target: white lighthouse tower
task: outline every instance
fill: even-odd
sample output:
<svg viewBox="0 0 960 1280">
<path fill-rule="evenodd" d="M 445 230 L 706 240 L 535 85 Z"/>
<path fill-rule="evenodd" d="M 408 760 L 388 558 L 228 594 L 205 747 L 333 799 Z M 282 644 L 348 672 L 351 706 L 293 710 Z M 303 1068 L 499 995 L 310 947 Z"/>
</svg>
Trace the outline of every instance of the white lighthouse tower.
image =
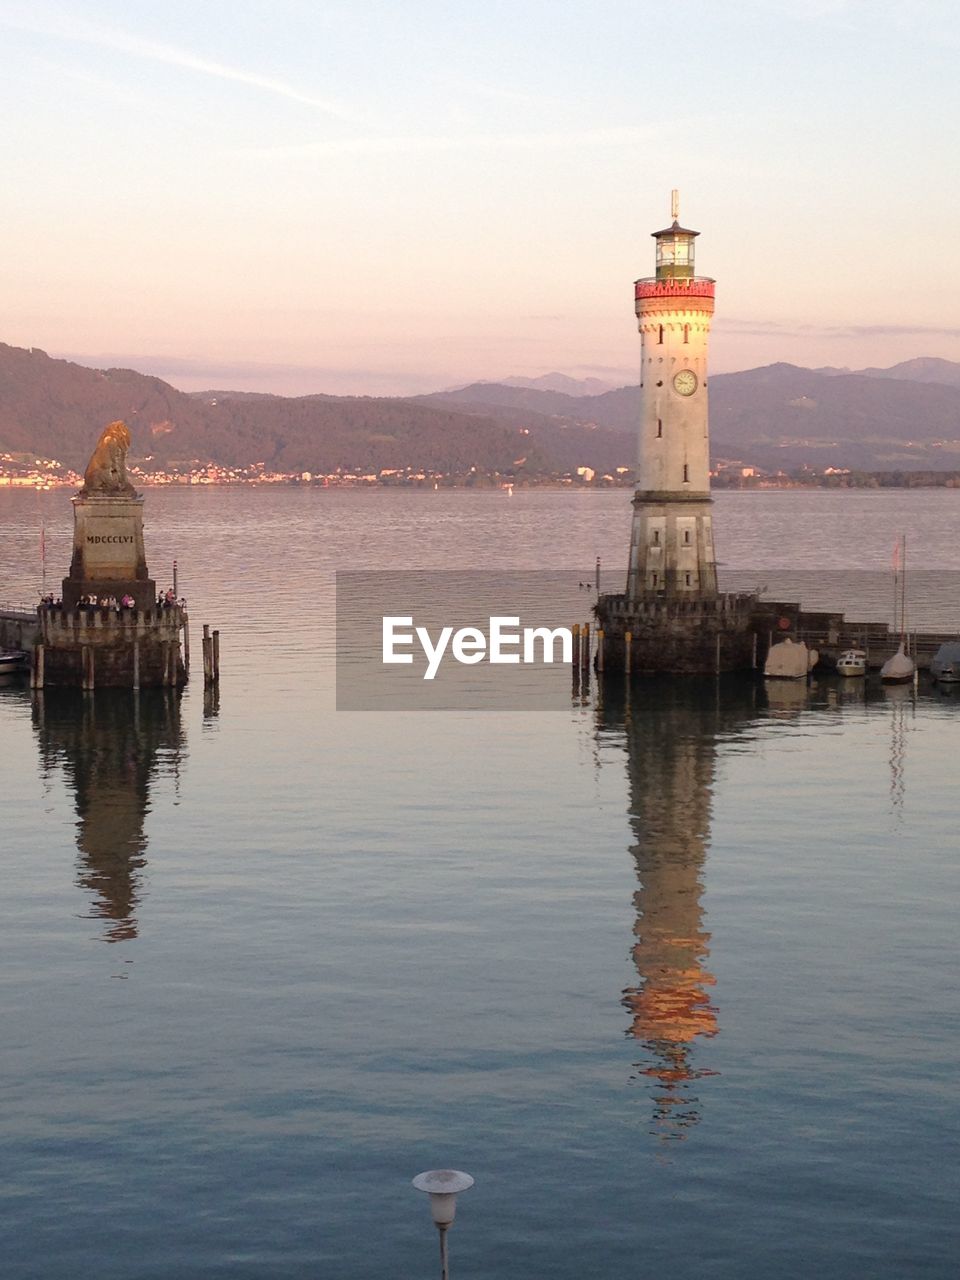
<svg viewBox="0 0 960 1280">
<path fill-rule="evenodd" d="M 714 280 L 695 274 L 695 239 L 699 233 L 680 226 L 678 191 L 672 191 L 672 226 L 653 233 L 656 243 L 656 275 L 635 281 L 635 306 L 641 337 L 641 395 L 637 485 L 634 497 L 629 569 L 626 596 L 628 603 L 654 599 L 711 598 L 718 594 L 710 498 L 707 372 L 707 346 L 714 305 Z"/>
<path fill-rule="evenodd" d="M 641 379 L 637 485 L 634 493 L 629 564 L 625 593 L 599 596 L 595 610 L 604 671 L 639 675 L 700 675 L 747 669 L 755 665 L 759 603 L 756 595 L 718 592 L 711 511 L 707 385 L 707 345 L 714 304 L 714 280 L 695 275 L 694 244 L 699 233 L 679 225 L 678 192 L 672 192 L 672 225 L 653 234 L 656 242 L 656 275 L 635 281 L 635 305 L 641 336 Z"/>
</svg>

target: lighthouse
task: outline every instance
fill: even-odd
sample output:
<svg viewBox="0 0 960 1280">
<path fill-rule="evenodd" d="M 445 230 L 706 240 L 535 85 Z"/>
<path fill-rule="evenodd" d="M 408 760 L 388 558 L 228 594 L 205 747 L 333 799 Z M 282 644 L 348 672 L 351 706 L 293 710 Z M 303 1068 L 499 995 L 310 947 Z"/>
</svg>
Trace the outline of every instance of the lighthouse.
<svg viewBox="0 0 960 1280">
<path fill-rule="evenodd" d="M 638 435 L 637 482 L 634 498 L 627 592 L 627 601 L 717 596 L 717 581 L 710 498 L 707 366 L 707 348 L 714 303 L 715 281 L 695 273 L 695 241 L 699 233 L 680 225 L 678 191 L 672 191 L 672 225 L 652 234 L 656 244 L 655 275 L 635 281 L 635 308 L 641 339 L 641 390 Z"/>
<path fill-rule="evenodd" d="M 635 281 L 635 309 L 641 337 L 641 365 L 636 488 L 633 497 L 628 568 L 624 593 L 599 596 L 595 609 L 599 650 L 605 671 L 637 675 L 705 675 L 752 668 L 756 660 L 758 599 L 755 594 L 721 593 L 718 588 L 710 488 L 707 355 L 709 333 L 714 307 L 715 280 L 695 274 L 695 243 L 699 233 L 680 224 L 678 192 L 672 192 L 672 225 L 652 233 L 655 241 L 655 274 Z"/>
</svg>

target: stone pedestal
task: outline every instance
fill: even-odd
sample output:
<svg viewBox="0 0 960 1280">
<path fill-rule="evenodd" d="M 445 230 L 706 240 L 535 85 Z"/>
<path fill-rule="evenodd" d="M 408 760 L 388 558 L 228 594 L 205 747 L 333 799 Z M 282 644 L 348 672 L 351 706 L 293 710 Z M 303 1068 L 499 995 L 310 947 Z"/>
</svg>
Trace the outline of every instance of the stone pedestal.
<svg viewBox="0 0 960 1280">
<path fill-rule="evenodd" d="M 62 597 L 65 609 L 72 610 L 86 597 L 116 597 L 119 601 L 125 594 L 134 598 L 136 610 L 145 611 L 156 604 L 156 583 L 148 577 L 143 538 L 143 497 L 132 492 L 128 493 L 80 493 L 74 500 L 74 550 L 68 577 L 63 580 Z"/>
</svg>

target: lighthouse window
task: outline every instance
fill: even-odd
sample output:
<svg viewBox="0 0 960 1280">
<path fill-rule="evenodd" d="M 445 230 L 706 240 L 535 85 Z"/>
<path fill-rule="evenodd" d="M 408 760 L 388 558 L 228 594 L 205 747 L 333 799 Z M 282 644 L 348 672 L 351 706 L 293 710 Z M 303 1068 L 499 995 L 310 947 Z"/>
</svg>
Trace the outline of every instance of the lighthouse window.
<svg viewBox="0 0 960 1280">
<path fill-rule="evenodd" d="M 691 574 L 686 572 L 685 578 L 686 582 L 686 586 L 690 587 L 691 583 Z"/>
<path fill-rule="evenodd" d="M 661 324 L 658 329 L 658 343 L 663 345 L 664 335 L 664 328 Z"/>
<path fill-rule="evenodd" d="M 660 539 L 660 535 L 659 530 L 653 530 L 653 541 L 654 545 L 659 545 Z"/>
<path fill-rule="evenodd" d="M 683 482 L 685 483 L 689 482 L 689 466 L 686 464 L 684 464 L 683 469 Z"/>
<path fill-rule="evenodd" d="M 662 419 L 658 418 L 657 421 L 657 438 L 662 438 L 663 433 L 662 426 Z"/>
<path fill-rule="evenodd" d="M 690 541 L 690 531 L 685 529 L 684 534 L 684 543 L 689 545 Z"/>
<path fill-rule="evenodd" d="M 690 324 L 684 324 L 683 329 L 683 342 L 688 344 L 689 340 Z"/>
</svg>

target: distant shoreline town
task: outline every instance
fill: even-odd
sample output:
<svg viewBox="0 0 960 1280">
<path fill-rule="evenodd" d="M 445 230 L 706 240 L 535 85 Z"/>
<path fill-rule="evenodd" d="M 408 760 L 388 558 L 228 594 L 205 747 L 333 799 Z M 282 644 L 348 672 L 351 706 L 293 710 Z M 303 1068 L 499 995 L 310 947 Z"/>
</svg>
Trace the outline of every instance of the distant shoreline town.
<svg viewBox="0 0 960 1280">
<path fill-rule="evenodd" d="M 446 472 L 412 468 L 387 468 L 376 471 L 342 468 L 329 473 L 271 471 L 261 462 L 237 468 L 197 462 L 178 468 L 154 470 L 132 463 L 127 469 L 132 481 L 140 487 L 286 486 L 304 488 L 384 488 L 512 490 L 526 488 L 582 489 L 631 488 L 636 483 L 633 468 L 619 467 L 608 473 L 584 466 L 565 472 L 523 472 L 507 473 L 470 468 L 464 471 Z M 960 488 L 960 471 L 912 470 L 867 471 L 830 467 L 819 470 L 805 465 L 790 471 L 772 472 L 737 461 L 718 460 L 710 473 L 713 490 L 878 489 L 885 488 Z M 78 489 L 83 483 L 83 476 L 54 459 L 0 453 L 0 489 Z"/>
</svg>

